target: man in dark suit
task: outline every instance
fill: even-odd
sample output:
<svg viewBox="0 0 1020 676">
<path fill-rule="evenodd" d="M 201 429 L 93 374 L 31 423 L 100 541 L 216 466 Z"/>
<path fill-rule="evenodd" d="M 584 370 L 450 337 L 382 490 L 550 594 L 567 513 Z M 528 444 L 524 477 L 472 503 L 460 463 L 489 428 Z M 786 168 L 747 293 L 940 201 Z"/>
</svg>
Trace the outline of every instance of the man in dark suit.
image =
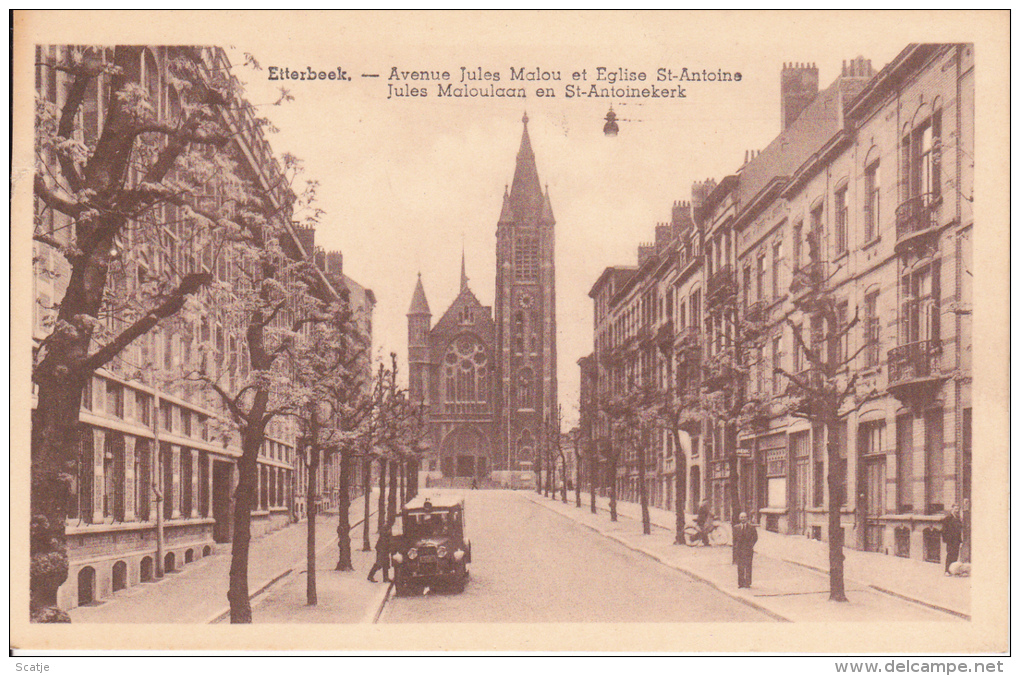
<svg viewBox="0 0 1020 676">
<path fill-rule="evenodd" d="M 738 588 L 747 588 L 751 587 L 753 557 L 753 549 L 757 539 L 756 528 L 748 522 L 747 512 L 741 512 L 739 516 L 739 524 L 734 528 L 733 543 L 738 575 Z"/>
<path fill-rule="evenodd" d="M 963 525 L 960 515 L 958 506 L 954 504 L 951 509 L 950 514 L 945 517 L 942 524 L 942 538 L 946 544 L 947 556 L 946 554 L 945 575 L 947 576 L 951 575 L 950 566 L 958 560 L 961 546 L 963 531 Z"/>
<path fill-rule="evenodd" d="M 710 546 L 708 528 L 711 522 L 712 517 L 710 508 L 707 500 L 703 500 L 698 507 L 697 514 L 695 521 L 700 532 L 694 540 L 701 539 L 703 546 Z"/>
</svg>

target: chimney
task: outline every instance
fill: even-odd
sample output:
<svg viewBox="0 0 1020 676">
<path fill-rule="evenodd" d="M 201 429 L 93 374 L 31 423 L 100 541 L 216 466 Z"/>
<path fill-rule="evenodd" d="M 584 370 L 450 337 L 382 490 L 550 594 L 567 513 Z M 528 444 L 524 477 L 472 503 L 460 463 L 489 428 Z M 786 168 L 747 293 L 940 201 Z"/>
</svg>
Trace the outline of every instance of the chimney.
<svg viewBox="0 0 1020 676">
<path fill-rule="evenodd" d="M 314 227 L 308 227 L 295 224 L 294 230 L 297 241 L 299 242 L 305 253 L 309 257 L 313 257 L 315 246 L 315 231 Z"/>
<path fill-rule="evenodd" d="M 654 244 L 641 244 L 638 249 L 638 267 L 642 266 L 651 258 L 655 255 L 655 248 Z"/>
<path fill-rule="evenodd" d="M 703 216 L 702 212 L 705 204 L 709 196 L 717 185 L 714 179 L 709 178 L 702 182 L 694 182 L 692 186 L 692 199 L 691 203 L 693 215 L 693 219 L 697 224 Z"/>
<path fill-rule="evenodd" d="M 694 224 L 692 217 L 690 202 L 684 201 L 674 202 L 672 210 L 672 226 L 681 237 L 689 230 L 693 228 Z"/>
<path fill-rule="evenodd" d="M 326 261 L 325 272 L 330 275 L 334 275 L 338 276 L 342 274 L 343 270 L 343 256 L 342 252 L 333 251 L 326 254 Z"/>
<path fill-rule="evenodd" d="M 784 63 L 781 75 L 781 131 L 788 129 L 817 95 L 819 90 L 819 79 L 817 66 L 813 63 Z"/>
</svg>

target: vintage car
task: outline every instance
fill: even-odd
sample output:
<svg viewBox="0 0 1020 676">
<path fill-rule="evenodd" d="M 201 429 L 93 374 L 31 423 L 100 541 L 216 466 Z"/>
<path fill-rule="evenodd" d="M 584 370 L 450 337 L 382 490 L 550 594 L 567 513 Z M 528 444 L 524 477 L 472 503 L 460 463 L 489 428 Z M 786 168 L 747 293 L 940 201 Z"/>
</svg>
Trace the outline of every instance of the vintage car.
<svg viewBox="0 0 1020 676">
<path fill-rule="evenodd" d="M 471 563 L 471 543 L 465 537 L 464 498 L 454 495 L 431 494 L 419 496 L 407 503 L 401 512 L 400 532 L 394 532 L 391 544 L 391 559 L 394 566 L 394 580 L 396 593 L 401 596 L 416 588 L 445 586 L 456 591 L 462 591 L 469 576 L 467 564 Z"/>
</svg>

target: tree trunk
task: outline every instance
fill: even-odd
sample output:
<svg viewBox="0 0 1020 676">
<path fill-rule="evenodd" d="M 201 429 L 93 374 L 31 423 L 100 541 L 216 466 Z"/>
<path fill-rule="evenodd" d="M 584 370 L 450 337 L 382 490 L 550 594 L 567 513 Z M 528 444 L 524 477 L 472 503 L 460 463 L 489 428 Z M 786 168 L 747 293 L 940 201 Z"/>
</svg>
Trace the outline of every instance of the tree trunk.
<svg viewBox="0 0 1020 676">
<path fill-rule="evenodd" d="M 590 512 L 597 515 L 596 493 L 599 481 L 598 479 L 599 475 L 599 462 L 597 456 L 595 456 L 594 451 L 589 464 L 590 488 Z"/>
<path fill-rule="evenodd" d="M 536 492 L 541 494 L 543 490 L 544 481 L 541 457 L 541 453 L 536 453 L 536 466 L 533 468 L 536 476 Z"/>
<path fill-rule="evenodd" d="M 338 521 L 337 531 L 338 539 L 338 561 L 336 567 L 336 571 L 353 571 L 351 542 L 350 535 L 350 509 L 351 505 L 350 494 L 350 479 L 352 459 L 350 450 L 341 449 L 340 453 Z"/>
<path fill-rule="evenodd" d="M 306 569 L 306 604 L 312 606 L 317 605 L 316 568 L 316 536 L 317 494 L 316 488 L 319 463 L 319 450 L 316 443 L 312 443 L 306 448 L 309 454 L 308 475 L 306 490 L 306 503 L 308 507 L 306 549 L 307 560 Z M 312 428 L 312 435 L 316 434 L 314 422 Z"/>
<path fill-rule="evenodd" d="M 617 512 L 617 461 L 615 457 L 611 461 L 609 469 L 610 473 L 607 479 L 610 490 L 610 518 L 612 522 L 616 522 L 618 517 Z"/>
<path fill-rule="evenodd" d="M 386 518 L 386 486 L 388 461 L 384 458 L 379 458 L 379 492 L 377 510 L 377 532 L 382 534 Z"/>
<path fill-rule="evenodd" d="M 367 552 L 371 551 L 370 532 L 370 496 L 372 487 L 371 476 L 372 463 L 370 457 L 365 457 L 362 462 L 363 508 L 362 551 Z"/>
<path fill-rule="evenodd" d="M 65 529 L 70 482 L 75 478 L 76 460 L 80 453 L 78 424 L 81 396 L 85 378 L 68 377 L 41 382 L 39 393 L 40 406 L 32 413 L 32 463 L 30 549 L 30 610 L 32 622 L 57 623 L 71 622 L 69 616 L 57 606 L 57 590 L 67 579 L 69 567 Z M 91 457 L 82 462 L 93 462 Z"/>
<path fill-rule="evenodd" d="M 398 483 L 399 461 L 391 461 L 389 471 L 389 490 L 387 504 L 386 521 L 382 523 L 391 523 L 395 518 L 399 508 L 397 504 L 398 496 Z"/>
<path fill-rule="evenodd" d="M 257 430 L 249 425 L 242 428 L 242 455 L 238 462 L 239 479 L 235 494 L 234 531 L 231 549 L 231 560 L 228 596 L 231 624 L 253 622 L 249 596 L 248 575 L 249 549 L 251 537 L 251 512 L 254 506 L 257 491 L 258 471 L 257 460 L 263 441 L 262 429 Z"/>
<path fill-rule="evenodd" d="M 847 602 L 844 585 L 843 549 L 844 535 L 840 517 L 842 482 L 840 467 L 839 440 L 836 431 L 839 417 L 833 416 L 826 423 L 828 472 L 827 476 L 829 508 L 828 513 L 828 525 L 830 580 L 830 601 Z"/>
<path fill-rule="evenodd" d="M 562 469 L 561 500 L 565 505 L 567 502 L 567 467 L 566 456 L 561 451 L 560 456 Z"/>
<path fill-rule="evenodd" d="M 581 498 L 581 482 L 583 466 L 582 462 L 582 458 L 578 453 L 576 462 L 577 464 L 576 470 L 575 493 L 575 507 L 579 509 L 582 505 Z"/>
<path fill-rule="evenodd" d="M 643 438 L 642 439 L 638 441 L 637 455 L 638 465 L 638 488 L 642 519 L 642 531 L 644 535 L 651 535 L 650 518 L 646 481 L 646 450 Z"/>
<path fill-rule="evenodd" d="M 675 498 L 676 529 L 674 545 L 686 545 L 685 528 L 685 518 L 684 507 L 686 500 L 686 456 L 681 450 L 679 443 L 678 435 L 674 435 L 675 461 Z"/>
<path fill-rule="evenodd" d="M 418 493 L 418 482 L 419 464 L 417 459 L 413 459 L 409 461 L 408 476 L 408 489 L 407 500 L 409 501 L 415 498 Z"/>
<path fill-rule="evenodd" d="M 405 462 L 402 460 L 398 463 L 399 475 L 399 503 L 401 506 L 407 502 L 406 493 Z"/>
</svg>

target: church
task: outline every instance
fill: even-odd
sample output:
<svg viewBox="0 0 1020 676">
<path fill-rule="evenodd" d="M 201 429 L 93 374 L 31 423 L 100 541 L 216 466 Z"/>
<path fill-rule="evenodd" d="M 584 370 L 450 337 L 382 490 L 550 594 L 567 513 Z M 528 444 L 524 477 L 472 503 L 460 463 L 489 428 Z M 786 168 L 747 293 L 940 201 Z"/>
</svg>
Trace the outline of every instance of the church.
<svg viewBox="0 0 1020 676">
<path fill-rule="evenodd" d="M 412 400 L 423 403 L 428 413 L 431 451 L 422 466 L 430 478 L 487 480 L 496 484 L 511 485 L 511 473 L 536 468 L 537 453 L 557 439 L 556 420 L 557 394 L 554 243 L 554 219 L 547 189 L 542 189 L 528 131 L 528 118 L 526 114 L 512 184 L 505 189 L 496 230 L 495 298 L 492 305 L 483 305 L 470 288 L 462 256 L 460 293 L 434 325 L 420 273 L 408 313 L 409 392 Z"/>
</svg>

